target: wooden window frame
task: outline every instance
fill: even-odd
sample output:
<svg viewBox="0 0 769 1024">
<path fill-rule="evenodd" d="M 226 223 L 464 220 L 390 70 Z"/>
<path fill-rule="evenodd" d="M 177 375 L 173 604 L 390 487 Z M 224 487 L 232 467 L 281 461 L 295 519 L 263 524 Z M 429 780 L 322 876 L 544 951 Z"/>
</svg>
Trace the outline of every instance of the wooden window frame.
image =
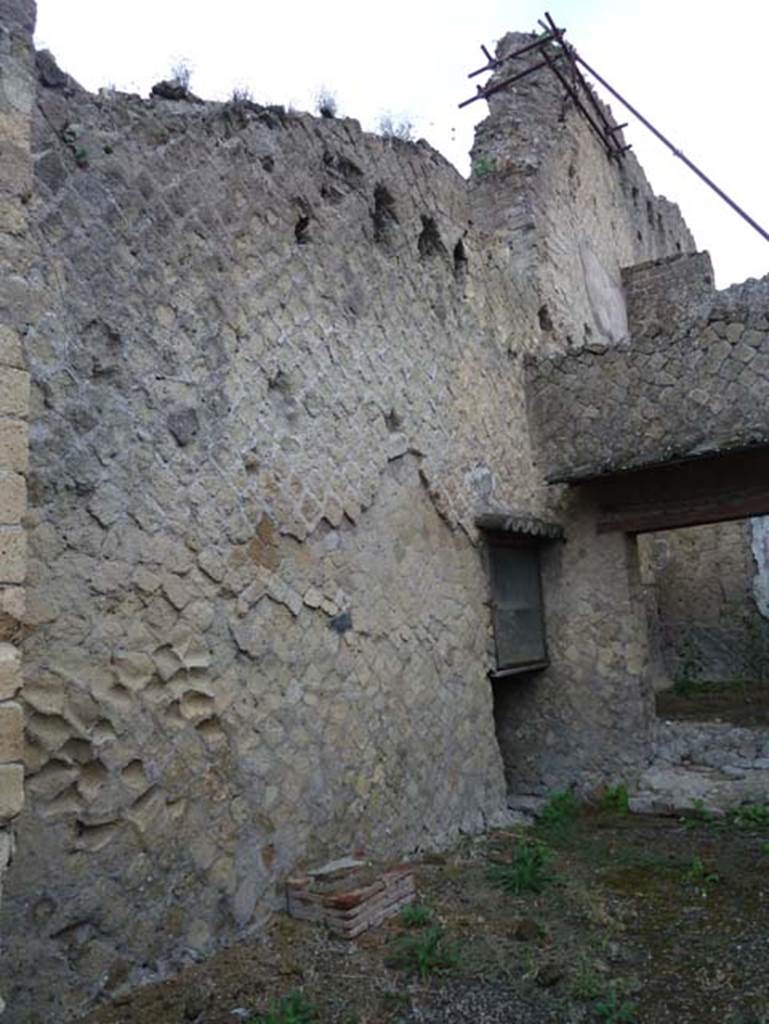
<svg viewBox="0 0 769 1024">
<path fill-rule="evenodd" d="M 495 667 L 488 672 L 489 677 L 494 680 L 502 680 L 541 671 L 549 666 L 547 650 L 547 636 L 541 568 L 541 558 L 542 538 L 520 533 L 496 531 L 485 531 L 485 543 L 489 588 L 489 606 L 491 610 L 495 649 Z M 536 555 L 536 564 L 538 603 L 542 644 L 544 654 L 543 658 L 532 661 L 500 665 L 499 652 L 499 630 L 497 622 L 497 598 L 494 585 L 494 549 L 501 548 L 529 549 Z"/>
</svg>

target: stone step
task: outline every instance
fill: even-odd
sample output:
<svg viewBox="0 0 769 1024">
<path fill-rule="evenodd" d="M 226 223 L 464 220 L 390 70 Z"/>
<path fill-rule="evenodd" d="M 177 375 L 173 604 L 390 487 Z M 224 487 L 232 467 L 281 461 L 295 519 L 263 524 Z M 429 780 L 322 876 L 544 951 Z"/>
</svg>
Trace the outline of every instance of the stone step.
<svg viewBox="0 0 769 1024">
<path fill-rule="evenodd" d="M 657 725 L 654 744 L 654 762 L 662 762 L 674 765 L 689 763 L 720 769 L 724 767 L 769 769 L 769 728 L 736 726 L 729 723 L 660 720 Z"/>
<path fill-rule="evenodd" d="M 636 813 L 684 814 L 700 807 L 709 813 L 720 816 L 745 804 L 769 804 L 769 768 L 749 768 L 733 772 L 704 765 L 672 765 L 658 761 L 649 767 L 640 778 L 637 790 L 630 798 L 630 810 Z"/>
</svg>

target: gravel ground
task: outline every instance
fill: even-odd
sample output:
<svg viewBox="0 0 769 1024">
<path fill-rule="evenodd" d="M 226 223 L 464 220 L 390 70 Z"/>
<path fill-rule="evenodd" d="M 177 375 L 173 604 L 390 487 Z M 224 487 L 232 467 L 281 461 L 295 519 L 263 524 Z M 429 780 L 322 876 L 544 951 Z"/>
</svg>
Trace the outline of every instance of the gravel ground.
<svg viewBox="0 0 769 1024">
<path fill-rule="evenodd" d="M 568 813 L 530 832 L 498 832 L 417 864 L 418 891 L 431 916 L 426 926 L 412 929 L 396 918 L 353 943 L 332 939 L 320 928 L 277 915 L 260 940 L 236 945 L 169 981 L 144 988 L 86 1017 L 89 1024 L 249 1024 L 290 993 L 300 994 L 315 1015 L 276 1015 L 269 1024 L 436 1024 L 440 1022 L 483 1024 L 576 1024 L 605 1021 L 616 1024 L 769 1024 L 769 825 L 634 817 L 619 812 L 582 810 L 574 819 Z M 513 895 L 495 886 L 488 875 L 534 843 L 544 843 L 552 852 L 541 891 Z M 424 946 L 430 927 L 438 944 L 437 964 L 420 975 L 403 955 L 403 942 Z"/>
</svg>

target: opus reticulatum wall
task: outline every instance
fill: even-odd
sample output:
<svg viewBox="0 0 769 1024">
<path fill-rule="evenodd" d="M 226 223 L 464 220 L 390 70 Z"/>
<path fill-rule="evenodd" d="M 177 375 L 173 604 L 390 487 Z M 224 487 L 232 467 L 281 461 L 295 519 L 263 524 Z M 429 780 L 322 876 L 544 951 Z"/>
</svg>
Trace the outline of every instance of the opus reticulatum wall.
<svg viewBox="0 0 769 1024">
<path fill-rule="evenodd" d="M 36 176 L 25 189 L 19 265 L 36 288 L 32 310 L 15 328 L 31 380 L 27 595 L 23 644 L 26 802 L 17 826 L 17 855 L 3 900 L 3 971 L 11 1021 L 62 1019 L 258 928 L 277 903 L 285 876 L 300 863 L 357 849 L 382 857 L 446 843 L 461 831 L 478 831 L 504 814 L 507 786 L 539 794 L 570 783 L 584 790 L 640 772 L 649 756 L 653 719 L 643 588 L 634 541 L 619 533 L 596 535 L 594 510 L 581 494 L 546 484 L 539 450 L 531 442 L 524 392 L 524 357 L 626 345 L 628 320 L 621 268 L 694 250 L 676 206 L 655 197 L 633 157 L 612 164 L 553 81 L 533 77 L 494 99 L 475 143 L 485 171 L 466 182 L 430 146 L 365 135 L 354 120 L 320 120 L 246 103 L 217 104 L 84 91 L 45 54 L 37 55 L 37 106 L 27 119 Z M 550 665 L 534 677 L 494 681 L 486 554 L 477 519 L 491 513 L 559 522 L 564 537 L 541 548 Z"/>
</svg>

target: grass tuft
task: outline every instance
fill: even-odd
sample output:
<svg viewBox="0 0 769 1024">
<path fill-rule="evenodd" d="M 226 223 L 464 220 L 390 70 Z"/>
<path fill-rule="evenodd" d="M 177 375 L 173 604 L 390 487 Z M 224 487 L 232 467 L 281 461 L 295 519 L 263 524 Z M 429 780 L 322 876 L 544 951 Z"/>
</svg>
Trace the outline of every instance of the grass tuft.
<svg viewBox="0 0 769 1024">
<path fill-rule="evenodd" d="M 597 1019 L 608 1024 L 636 1024 L 635 1006 L 627 1001 L 620 1001 L 616 988 L 612 987 L 607 995 L 594 1005 L 594 1012 Z"/>
<path fill-rule="evenodd" d="M 739 807 L 732 816 L 733 823 L 739 828 L 747 828 L 762 829 L 769 828 L 769 805 L 763 804 L 746 804 Z"/>
<path fill-rule="evenodd" d="M 431 909 L 423 904 L 415 903 L 404 906 L 400 913 L 400 919 L 402 924 L 409 928 L 422 928 L 430 924 L 432 917 Z"/>
<path fill-rule="evenodd" d="M 247 1024 L 311 1024 L 318 1019 L 315 1009 L 305 998 L 302 992 L 296 991 L 289 994 L 277 1001 L 273 1001 L 265 1012 L 256 1015 L 249 1020 Z"/>
<path fill-rule="evenodd" d="M 441 973 L 456 967 L 459 963 L 460 959 L 457 947 L 447 941 L 445 930 L 440 925 L 433 925 L 416 935 L 403 937 L 395 942 L 391 959 L 393 965 L 416 973 L 421 981 L 425 982 L 431 973 Z"/>
<path fill-rule="evenodd" d="M 605 787 L 601 796 L 599 806 L 602 811 L 623 815 L 629 813 L 629 795 L 626 786 L 621 783 L 617 785 Z"/>
<path fill-rule="evenodd" d="M 521 842 L 515 847 L 510 864 L 495 864 L 489 868 L 487 876 L 491 883 L 513 895 L 517 896 L 527 892 L 539 893 L 547 885 L 555 881 L 556 877 L 550 866 L 554 855 L 553 851 L 540 842 Z"/>
<path fill-rule="evenodd" d="M 580 802 L 572 790 L 563 790 L 555 792 L 551 795 L 540 816 L 538 825 L 546 830 L 560 830 L 570 827 L 577 819 L 580 809 Z"/>
<path fill-rule="evenodd" d="M 695 884 L 706 884 L 718 882 L 721 876 L 714 872 L 708 872 L 700 856 L 694 855 L 687 870 L 684 874 L 684 882 Z"/>
</svg>

